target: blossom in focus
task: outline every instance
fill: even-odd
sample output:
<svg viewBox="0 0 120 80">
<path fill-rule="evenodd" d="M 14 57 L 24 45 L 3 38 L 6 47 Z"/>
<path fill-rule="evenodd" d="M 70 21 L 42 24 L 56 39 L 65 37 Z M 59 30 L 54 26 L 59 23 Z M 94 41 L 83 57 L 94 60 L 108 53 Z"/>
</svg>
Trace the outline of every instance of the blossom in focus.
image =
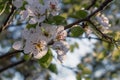
<svg viewBox="0 0 120 80">
<path fill-rule="evenodd" d="M 40 27 L 37 25 L 36 28 L 24 29 L 22 32 L 22 38 L 26 41 L 24 42 L 25 44 L 23 48 L 24 52 L 24 53 L 28 54 L 26 53 L 30 54 L 29 53 L 33 55 L 34 58 L 39 59 L 44 56 L 47 52 L 48 51 L 47 42 L 48 38 L 45 38 L 47 37 L 43 35 Z M 14 46 L 13 48 L 15 49 Z"/>
<path fill-rule="evenodd" d="M 47 42 L 49 42 L 57 36 L 55 35 L 57 31 L 55 30 L 57 30 L 57 26 L 56 25 L 52 25 L 44 23 L 42 23 L 40 29 L 41 27 L 42 34 L 47 38 Z"/>
<path fill-rule="evenodd" d="M 60 0 L 43 0 L 43 3 L 42 3 L 38 0 L 24 0 L 27 3 L 22 7 L 25 7 L 25 10 L 21 10 L 20 13 L 20 20 L 22 21 L 26 20 L 29 24 L 36 24 L 38 25 L 34 28 L 27 29 L 27 28 L 24 29 L 21 34 L 22 36 L 22 41 L 20 42 L 16 42 L 13 44 L 13 48 L 17 50 L 23 50 L 24 52 L 24 53 L 33 55 L 34 58 L 39 59 L 43 57 L 47 52 L 49 47 L 49 45 L 57 52 L 57 57 L 60 62 L 62 62 L 65 56 L 69 49 L 69 45 L 68 44 L 65 40 L 67 33 L 65 29 L 64 31 L 64 26 L 60 26 L 52 25 L 44 23 L 42 22 L 47 18 L 45 17 L 51 14 L 53 16 L 58 15 L 59 9 L 60 11 L 60 6 L 59 4 Z M 13 3 L 17 8 L 20 8 L 23 4 L 23 0 L 14 0 Z M 51 44 L 49 44 L 52 40 L 54 42 Z M 24 42 L 24 46 L 23 44 Z"/>
<path fill-rule="evenodd" d="M 56 39 L 59 40 L 64 40 L 67 36 L 67 32 L 68 31 L 64 30 L 64 26 L 58 26 L 56 35 Z"/>
<path fill-rule="evenodd" d="M 22 48 L 24 52 L 24 53 L 33 55 L 34 58 L 39 59 L 43 57 L 47 53 L 49 45 L 48 46 L 49 42 L 54 41 L 54 43 L 50 44 L 51 48 L 52 48 L 56 51 L 58 60 L 61 62 L 63 62 L 65 56 L 69 49 L 69 45 L 68 44 L 65 40 L 66 36 L 67 36 L 67 32 L 64 30 L 64 26 L 60 26 L 52 25 L 44 23 L 41 23 L 41 25 L 38 25 L 34 28 L 27 29 L 25 28 L 22 32 L 22 37 L 24 45 L 21 45 L 25 47 L 22 47 Z M 19 48 L 12 47 L 15 49 L 19 50 L 20 44 L 19 45 L 17 41 L 17 44 L 15 41 L 14 45 L 15 43 L 18 47 Z"/>
<path fill-rule="evenodd" d="M 24 53 L 31 53 L 32 54 L 34 58 L 39 59 L 43 57 L 47 52 L 48 50 L 47 45 L 45 41 L 41 39 L 42 40 L 38 39 L 34 39 L 34 40 L 26 41 L 24 49 Z M 35 42 L 33 41 L 35 40 Z"/>
</svg>

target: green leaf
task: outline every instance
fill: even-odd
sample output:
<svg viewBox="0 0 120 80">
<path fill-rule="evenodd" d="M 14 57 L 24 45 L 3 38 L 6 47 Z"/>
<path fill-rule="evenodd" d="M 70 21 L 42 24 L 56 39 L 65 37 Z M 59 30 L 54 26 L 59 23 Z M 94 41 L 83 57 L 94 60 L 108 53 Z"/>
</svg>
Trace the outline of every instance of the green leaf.
<svg viewBox="0 0 120 80">
<path fill-rule="evenodd" d="M 77 65 L 78 69 L 83 70 L 85 66 L 84 65 L 80 63 L 80 64 Z"/>
<path fill-rule="evenodd" d="M 76 15 L 80 17 L 78 18 L 83 18 L 87 17 L 88 13 L 86 10 L 80 10 L 76 12 Z"/>
<path fill-rule="evenodd" d="M 82 70 L 83 74 L 91 74 L 92 73 L 91 70 L 86 67 L 84 67 L 83 72 Z"/>
<path fill-rule="evenodd" d="M 76 80 L 82 80 L 82 75 L 83 74 L 80 73 L 76 74 Z"/>
<path fill-rule="evenodd" d="M 49 49 L 46 55 L 44 56 L 40 59 L 39 60 L 40 65 L 45 68 L 48 68 L 52 60 L 52 53 L 50 49 Z"/>
<path fill-rule="evenodd" d="M 75 41 L 74 46 L 77 48 L 79 48 L 79 44 L 76 42 Z"/>
<path fill-rule="evenodd" d="M 70 45 L 70 52 L 73 52 L 74 50 L 74 45 Z"/>
<path fill-rule="evenodd" d="M 76 27 L 71 28 L 71 36 L 74 37 L 78 37 L 84 33 L 84 31 L 80 26 L 76 26 Z"/>
<path fill-rule="evenodd" d="M 48 19 L 47 23 L 52 24 L 60 25 L 61 24 L 67 24 L 66 19 L 64 17 L 60 16 L 57 15 L 57 16 L 52 17 Z"/>
<path fill-rule="evenodd" d="M 69 15 L 70 17 L 80 19 L 84 18 L 88 16 L 88 12 L 85 10 L 81 10 L 74 12 L 74 13 Z"/>
<path fill-rule="evenodd" d="M 31 57 L 30 55 L 24 55 L 24 60 L 29 61 Z"/>
<path fill-rule="evenodd" d="M 28 29 L 33 28 L 35 28 L 37 24 L 28 24 L 27 27 Z"/>
<path fill-rule="evenodd" d="M 50 66 L 48 67 L 50 71 L 56 74 L 58 73 L 57 68 L 55 64 L 50 64 Z"/>
<path fill-rule="evenodd" d="M 55 22 L 55 23 L 59 25 L 60 24 L 65 24 L 65 22 L 66 22 L 64 17 L 60 16 L 54 16 L 53 19 Z"/>
</svg>

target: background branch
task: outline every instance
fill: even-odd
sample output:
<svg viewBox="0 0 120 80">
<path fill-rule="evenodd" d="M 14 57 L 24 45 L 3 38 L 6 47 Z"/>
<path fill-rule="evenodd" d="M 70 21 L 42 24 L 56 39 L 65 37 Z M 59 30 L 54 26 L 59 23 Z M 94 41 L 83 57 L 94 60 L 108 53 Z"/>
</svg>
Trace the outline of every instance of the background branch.
<svg viewBox="0 0 120 80">
<path fill-rule="evenodd" d="M 88 10 L 93 6 L 96 4 L 97 0 L 92 0 L 91 3 L 92 4 L 87 7 L 86 6 L 86 10 Z"/>
<path fill-rule="evenodd" d="M 78 20 L 72 23 L 65 26 L 65 29 L 71 28 L 72 26 L 80 23 L 81 22 L 90 20 L 90 18 L 100 11 L 104 9 L 111 1 L 114 1 L 112 0 L 106 0 L 100 5 L 101 6 L 92 13 L 85 18 L 81 19 Z"/>
<path fill-rule="evenodd" d="M 11 11 L 8 15 L 8 16 L 2 26 L 1 28 L 0 26 L 0 33 L 7 28 L 7 27 L 10 23 L 11 21 L 16 8 L 13 6 L 11 1 L 10 0 L 7 6 L 8 6 L 12 7 L 10 9 Z"/>
</svg>

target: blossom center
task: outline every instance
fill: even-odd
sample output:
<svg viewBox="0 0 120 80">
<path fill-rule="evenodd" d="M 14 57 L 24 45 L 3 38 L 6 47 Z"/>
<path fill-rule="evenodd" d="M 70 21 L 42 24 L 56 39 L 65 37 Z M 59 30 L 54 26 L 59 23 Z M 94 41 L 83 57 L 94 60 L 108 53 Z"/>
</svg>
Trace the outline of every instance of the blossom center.
<svg viewBox="0 0 120 80">
<path fill-rule="evenodd" d="M 37 51 L 42 51 L 45 47 L 45 42 L 41 41 L 38 43 L 34 43 L 35 49 L 39 50 Z"/>
<path fill-rule="evenodd" d="M 51 9 L 55 10 L 56 9 L 56 5 L 51 3 L 50 1 L 50 5 Z"/>
</svg>

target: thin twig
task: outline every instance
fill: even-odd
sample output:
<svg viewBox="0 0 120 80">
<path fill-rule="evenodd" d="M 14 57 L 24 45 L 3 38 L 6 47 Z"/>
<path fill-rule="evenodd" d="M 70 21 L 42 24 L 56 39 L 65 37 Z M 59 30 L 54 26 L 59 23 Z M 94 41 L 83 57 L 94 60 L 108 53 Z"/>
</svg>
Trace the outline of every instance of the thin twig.
<svg viewBox="0 0 120 80">
<path fill-rule="evenodd" d="M 9 1 L 7 1 L 4 6 L 4 7 L 0 13 L 0 17 L 2 14 L 5 10 L 7 6 L 8 2 Z"/>
<path fill-rule="evenodd" d="M 101 6 L 97 8 L 99 9 L 97 9 L 92 13 L 88 16 L 88 20 L 89 19 L 93 16 L 100 11 L 102 11 L 109 3 L 113 1 L 114 0 L 106 0 L 100 5 Z"/>
<path fill-rule="evenodd" d="M 72 26 L 80 23 L 81 22 L 90 20 L 90 18 L 100 11 L 104 9 L 111 1 L 114 1 L 112 0 L 105 0 L 100 6 L 99 8 L 89 15 L 85 18 L 81 19 L 78 20 L 72 23 L 65 26 L 65 29 L 71 28 Z"/>
<path fill-rule="evenodd" d="M 98 0 L 92 0 L 90 5 L 85 9 L 88 10 L 93 6 L 94 6 L 97 1 Z"/>
<path fill-rule="evenodd" d="M 0 73 L 8 69 L 16 66 L 25 62 L 24 58 L 23 60 L 21 60 L 17 62 L 7 66 L 1 69 L 0 68 Z"/>
<path fill-rule="evenodd" d="M 108 42 L 112 42 L 112 38 L 106 35 L 99 30 L 96 26 L 97 25 L 93 25 L 95 24 L 90 20 L 88 22 L 90 23 L 95 30 L 96 31 L 100 34 L 98 36 L 102 39 L 104 39 Z"/>
<path fill-rule="evenodd" d="M 20 52 L 23 52 L 23 50 L 17 50 L 15 51 L 14 51 L 6 53 L 5 54 L 0 56 L 0 59 L 2 59 L 6 58 L 10 56 L 12 56 Z"/>
<path fill-rule="evenodd" d="M 89 20 L 88 22 L 91 24 L 92 24 L 93 28 L 97 30 L 95 31 L 98 31 L 100 35 L 102 40 L 106 41 L 106 42 L 114 44 L 117 49 L 119 49 L 118 44 L 115 42 L 118 42 L 111 37 L 102 33 L 94 24 L 93 22 Z"/>
<path fill-rule="evenodd" d="M 9 4 L 11 8 L 10 7 L 11 11 L 8 16 L 3 25 L 2 26 L 1 28 L 0 26 L 0 33 L 7 28 L 7 27 L 10 23 L 14 13 L 16 8 L 13 6 L 11 2 L 9 2 Z M 7 6 L 8 6 L 8 5 L 7 4 Z"/>
</svg>

